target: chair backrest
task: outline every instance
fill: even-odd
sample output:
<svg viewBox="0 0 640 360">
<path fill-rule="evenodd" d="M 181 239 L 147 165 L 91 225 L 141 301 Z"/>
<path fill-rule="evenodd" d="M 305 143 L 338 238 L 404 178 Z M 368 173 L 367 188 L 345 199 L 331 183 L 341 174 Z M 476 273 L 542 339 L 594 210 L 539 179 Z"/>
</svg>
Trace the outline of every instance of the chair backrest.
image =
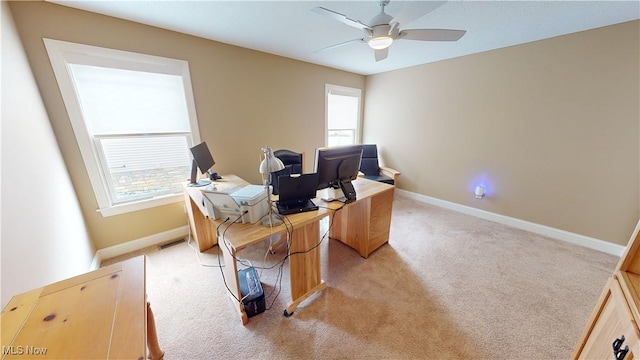
<svg viewBox="0 0 640 360">
<path fill-rule="evenodd" d="M 380 170 L 379 165 L 377 151 L 377 144 L 366 144 L 362 146 L 363 152 L 360 166 L 360 170 L 364 175 L 369 176 L 373 176 L 378 175 Z"/>
<path fill-rule="evenodd" d="M 286 167 L 291 164 L 291 174 L 302 174 L 302 170 L 303 154 L 295 152 L 290 150 L 284 149 L 274 150 L 274 156 L 280 159 Z"/>
<path fill-rule="evenodd" d="M 303 157 L 302 153 L 298 153 L 290 150 L 283 149 L 273 151 L 274 156 L 281 160 L 286 167 L 282 170 L 278 171 L 271 174 L 272 178 L 272 192 L 274 195 L 278 195 L 278 188 L 279 184 L 278 177 L 281 176 L 288 176 L 292 174 L 302 174 L 302 157 Z"/>
</svg>

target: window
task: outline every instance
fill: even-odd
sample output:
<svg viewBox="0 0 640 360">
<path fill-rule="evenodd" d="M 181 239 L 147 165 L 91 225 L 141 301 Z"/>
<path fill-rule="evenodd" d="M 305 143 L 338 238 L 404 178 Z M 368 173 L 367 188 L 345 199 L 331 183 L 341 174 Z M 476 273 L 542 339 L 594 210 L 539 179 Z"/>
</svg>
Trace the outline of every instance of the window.
<svg viewBox="0 0 640 360">
<path fill-rule="evenodd" d="M 326 145 L 329 146 L 355 144 L 360 142 L 360 130 L 361 118 L 360 114 L 361 102 L 361 90 L 359 89 L 327 84 L 326 87 L 326 127 L 327 131 L 326 138 Z"/>
<path fill-rule="evenodd" d="M 183 61 L 47 39 L 45 43 L 97 201 L 102 215 L 108 216 L 170 203 L 182 201 L 181 183 L 189 178 L 191 163 L 190 147 L 199 142 L 197 123 L 187 61 Z"/>
</svg>

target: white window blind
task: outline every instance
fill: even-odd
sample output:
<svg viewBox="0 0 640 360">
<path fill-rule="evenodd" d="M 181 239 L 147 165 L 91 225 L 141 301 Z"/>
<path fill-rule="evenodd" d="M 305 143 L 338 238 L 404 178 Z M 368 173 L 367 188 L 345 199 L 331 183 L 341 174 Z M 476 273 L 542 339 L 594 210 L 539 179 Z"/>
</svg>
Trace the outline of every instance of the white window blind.
<svg viewBox="0 0 640 360">
<path fill-rule="evenodd" d="M 188 144 L 186 135 L 160 136 L 155 135 L 149 136 L 107 137 L 98 137 L 108 166 L 111 172 L 141 171 L 159 168 L 164 166 L 171 167 L 179 167 L 191 163 L 191 156 L 187 150 Z"/>
<path fill-rule="evenodd" d="M 131 133 L 190 132 L 189 123 L 189 118 L 181 76 L 77 64 L 70 64 L 70 71 L 77 89 L 77 95 L 80 101 L 89 132 L 96 135 Z"/>
</svg>

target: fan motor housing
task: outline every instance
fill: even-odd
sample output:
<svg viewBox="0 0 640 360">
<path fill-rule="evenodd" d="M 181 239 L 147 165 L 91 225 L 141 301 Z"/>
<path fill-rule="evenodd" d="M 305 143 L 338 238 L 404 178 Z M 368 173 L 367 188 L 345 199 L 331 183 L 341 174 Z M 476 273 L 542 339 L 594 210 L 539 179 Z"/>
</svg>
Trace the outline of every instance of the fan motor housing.
<svg viewBox="0 0 640 360">
<path fill-rule="evenodd" d="M 375 27 L 379 25 L 389 25 L 389 24 L 393 19 L 393 17 L 383 12 L 384 11 L 372 18 L 369 25 L 372 27 Z"/>
</svg>

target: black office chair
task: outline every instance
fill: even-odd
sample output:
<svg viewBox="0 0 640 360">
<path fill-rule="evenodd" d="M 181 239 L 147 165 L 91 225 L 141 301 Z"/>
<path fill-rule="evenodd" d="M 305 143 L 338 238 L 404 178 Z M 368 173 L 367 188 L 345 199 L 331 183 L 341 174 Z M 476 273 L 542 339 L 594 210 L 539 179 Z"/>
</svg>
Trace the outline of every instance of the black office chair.
<svg viewBox="0 0 640 360">
<path fill-rule="evenodd" d="M 285 167 L 284 169 L 276 172 L 271 173 L 272 179 L 272 185 L 273 189 L 272 192 L 276 196 L 278 193 L 278 176 L 288 176 L 294 174 L 302 174 L 303 157 L 303 153 L 298 153 L 290 150 L 282 149 L 273 151 L 274 156 L 281 160 Z"/>
<path fill-rule="evenodd" d="M 360 168 L 360 172 L 362 173 L 364 178 L 389 184 L 395 186 L 398 177 L 401 173 L 399 171 L 379 165 L 377 148 L 377 144 L 365 144 L 361 146 L 363 150 Z"/>
</svg>

